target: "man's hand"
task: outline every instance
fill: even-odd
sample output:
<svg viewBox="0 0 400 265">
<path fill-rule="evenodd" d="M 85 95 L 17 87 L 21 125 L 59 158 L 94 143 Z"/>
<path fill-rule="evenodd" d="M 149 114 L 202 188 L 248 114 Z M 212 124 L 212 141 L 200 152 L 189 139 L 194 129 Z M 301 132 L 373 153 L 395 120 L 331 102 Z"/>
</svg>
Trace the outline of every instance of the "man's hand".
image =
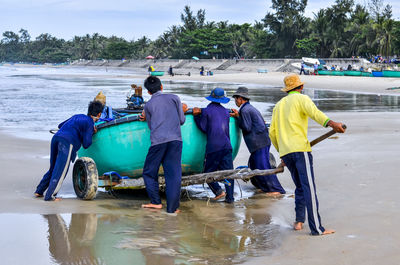
<svg viewBox="0 0 400 265">
<path fill-rule="evenodd" d="M 186 113 L 188 111 L 188 107 L 186 103 L 182 103 L 182 108 L 184 113 Z"/>
<path fill-rule="evenodd" d="M 230 114 L 231 117 L 235 117 L 238 118 L 239 117 L 239 113 L 238 110 L 234 109 L 231 109 L 232 112 Z"/>
<path fill-rule="evenodd" d="M 140 122 L 141 121 L 145 121 L 146 119 L 145 111 L 143 110 L 140 116 L 139 117 Z"/>
<path fill-rule="evenodd" d="M 340 133 L 344 133 L 346 129 L 344 127 L 343 129 L 343 124 L 338 122 L 335 122 L 331 120 L 329 120 L 327 124 L 327 126 L 331 127 L 335 132 Z"/>
<path fill-rule="evenodd" d="M 193 109 L 193 115 L 196 116 L 201 114 L 201 108 L 195 107 Z"/>
<path fill-rule="evenodd" d="M 97 133 L 97 128 L 98 127 L 94 126 L 94 134 Z"/>
</svg>

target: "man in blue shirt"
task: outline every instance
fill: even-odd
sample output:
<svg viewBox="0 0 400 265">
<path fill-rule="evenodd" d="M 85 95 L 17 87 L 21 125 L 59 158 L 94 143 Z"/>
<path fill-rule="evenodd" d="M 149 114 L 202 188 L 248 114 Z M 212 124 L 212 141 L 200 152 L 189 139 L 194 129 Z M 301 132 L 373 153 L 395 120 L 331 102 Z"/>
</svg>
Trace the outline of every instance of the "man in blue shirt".
<svg viewBox="0 0 400 265">
<path fill-rule="evenodd" d="M 222 106 L 220 103 L 228 103 L 230 99 L 225 96 L 225 91 L 221 88 L 215 88 L 208 97 L 205 98 L 212 102 L 205 108 L 201 109 L 197 108 L 193 108 L 193 113 L 196 124 L 200 130 L 207 134 L 207 140 L 205 160 L 204 168 L 204 172 L 211 172 L 221 170 L 233 169 L 232 147 L 231 145 L 229 131 L 229 121 L 230 117 L 229 110 Z M 215 200 L 225 196 L 225 202 L 230 203 L 234 202 L 234 179 L 225 179 L 225 187 L 226 193 L 222 191 L 221 187 L 216 181 L 208 184 L 210 188 L 215 195 Z"/>
<path fill-rule="evenodd" d="M 53 137 L 51 143 L 50 164 L 50 168 L 46 174 L 45 174 L 37 187 L 35 194 L 36 197 L 42 197 L 45 190 L 47 190 L 44 200 L 48 201 L 59 200 L 61 199 L 55 197 L 61 187 L 63 181 L 68 171 L 70 162 L 75 160 L 76 156 L 76 152 L 80 149 L 81 145 L 86 149 L 92 144 L 92 137 L 96 130 L 94 124 L 99 118 L 103 109 L 101 102 L 95 101 L 91 101 L 88 107 L 88 115 L 81 114 L 75 115 L 58 125 L 59 130 Z"/>
<path fill-rule="evenodd" d="M 186 104 L 182 104 L 178 96 L 173 94 L 166 94 L 162 93 L 163 87 L 158 77 L 150 76 L 145 81 L 144 85 L 151 97 L 151 98 L 145 105 L 141 118 L 142 121 L 147 120 L 150 131 L 150 135 L 151 145 L 147 154 L 143 170 L 143 177 L 148 195 L 150 198 L 150 204 L 143 204 L 142 208 L 151 208 L 162 209 L 161 199 L 159 193 L 158 171 L 161 164 L 163 165 L 166 187 L 167 209 L 167 213 L 175 213 L 179 212 L 182 170 L 181 165 L 182 146 L 181 127 L 185 121 L 184 112 L 188 111 Z"/>
<path fill-rule="evenodd" d="M 239 111 L 233 108 L 231 116 L 238 118 L 239 126 L 241 128 L 245 142 L 251 155 L 248 163 L 251 170 L 258 169 L 262 170 L 271 168 L 269 160 L 269 151 L 271 143 L 269 136 L 268 129 L 265 124 L 265 122 L 260 112 L 250 104 L 249 100 L 248 89 L 245 87 L 239 87 L 235 94 L 233 96 L 235 99 L 235 104 L 240 107 Z M 268 175 L 264 176 L 256 176 L 251 179 L 251 183 L 257 188 L 260 189 L 268 195 L 276 196 L 285 193 L 285 191 L 278 180 L 276 175 Z"/>
</svg>

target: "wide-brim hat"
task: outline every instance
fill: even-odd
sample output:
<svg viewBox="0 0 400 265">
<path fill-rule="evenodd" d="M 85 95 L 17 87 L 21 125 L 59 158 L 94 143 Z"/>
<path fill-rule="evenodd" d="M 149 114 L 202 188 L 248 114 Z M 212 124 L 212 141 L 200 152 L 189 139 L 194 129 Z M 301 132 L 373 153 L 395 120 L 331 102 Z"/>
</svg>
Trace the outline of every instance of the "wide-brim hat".
<svg viewBox="0 0 400 265">
<path fill-rule="evenodd" d="M 284 78 L 284 81 L 285 87 L 281 89 L 281 91 L 286 92 L 287 92 L 302 85 L 304 85 L 304 82 L 301 82 L 299 75 L 295 74 L 290 74 Z"/>
<path fill-rule="evenodd" d="M 227 103 L 231 100 L 225 96 L 225 92 L 224 89 L 220 88 L 216 88 L 211 91 L 210 96 L 206 97 L 205 98 L 210 101 L 220 103 L 226 104 Z"/>
<path fill-rule="evenodd" d="M 244 98 L 248 100 L 250 100 L 250 97 L 248 93 L 248 88 L 246 87 L 239 87 L 235 93 L 234 93 L 232 97 L 240 97 Z"/>
</svg>

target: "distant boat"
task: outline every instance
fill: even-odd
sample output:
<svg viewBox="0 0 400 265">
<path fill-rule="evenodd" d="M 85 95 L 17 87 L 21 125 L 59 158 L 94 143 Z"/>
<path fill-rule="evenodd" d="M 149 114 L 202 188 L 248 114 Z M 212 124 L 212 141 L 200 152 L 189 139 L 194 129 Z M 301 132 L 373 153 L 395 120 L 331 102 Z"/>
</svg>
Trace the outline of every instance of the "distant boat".
<svg viewBox="0 0 400 265">
<path fill-rule="evenodd" d="M 163 76 L 164 75 L 164 71 L 154 71 L 150 73 L 152 74 L 150 75 L 155 76 Z"/>
<path fill-rule="evenodd" d="M 383 77 L 383 72 L 381 71 L 372 71 L 372 76 L 375 77 Z"/>
<path fill-rule="evenodd" d="M 344 71 L 344 75 L 347 76 L 361 76 L 362 72 L 360 71 L 346 70 L 348 71 Z"/>
<path fill-rule="evenodd" d="M 320 65 L 322 63 L 319 60 L 319 59 L 314 58 L 302 57 L 302 61 L 307 65 L 313 66 L 316 62 L 318 64 L 316 65 Z"/>
<path fill-rule="evenodd" d="M 396 77 L 400 78 L 400 71 L 388 70 L 383 70 L 382 73 L 383 73 L 383 77 Z"/>
<path fill-rule="evenodd" d="M 309 71 L 314 71 L 314 68 L 311 66 L 305 64 L 304 66 L 304 70 Z M 301 63 L 292 63 L 291 65 L 295 68 L 299 70 L 301 69 Z"/>
</svg>

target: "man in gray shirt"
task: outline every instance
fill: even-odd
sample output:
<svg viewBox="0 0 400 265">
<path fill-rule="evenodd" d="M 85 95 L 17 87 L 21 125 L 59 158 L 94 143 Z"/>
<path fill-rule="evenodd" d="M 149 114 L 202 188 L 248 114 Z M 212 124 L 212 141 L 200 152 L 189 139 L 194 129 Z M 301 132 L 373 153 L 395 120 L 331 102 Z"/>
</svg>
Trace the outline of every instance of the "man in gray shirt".
<svg viewBox="0 0 400 265">
<path fill-rule="evenodd" d="M 180 126 L 184 124 L 185 120 L 184 114 L 187 110 L 186 104 L 182 104 L 178 96 L 171 94 L 164 94 L 162 85 L 158 77 L 150 76 L 145 81 L 144 85 L 148 92 L 152 96 L 145 106 L 141 118 L 142 121 L 147 120 L 150 131 L 150 135 L 151 145 L 147 154 L 143 170 L 143 176 L 147 192 L 150 199 L 150 204 L 143 204 L 142 208 L 153 208 L 162 209 L 161 199 L 159 193 L 158 173 L 160 165 L 163 165 L 166 186 L 167 212 L 172 213 L 178 212 L 180 198 L 182 170 L 181 166 L 182 144 L 181 130 Z"/>
</svg>

